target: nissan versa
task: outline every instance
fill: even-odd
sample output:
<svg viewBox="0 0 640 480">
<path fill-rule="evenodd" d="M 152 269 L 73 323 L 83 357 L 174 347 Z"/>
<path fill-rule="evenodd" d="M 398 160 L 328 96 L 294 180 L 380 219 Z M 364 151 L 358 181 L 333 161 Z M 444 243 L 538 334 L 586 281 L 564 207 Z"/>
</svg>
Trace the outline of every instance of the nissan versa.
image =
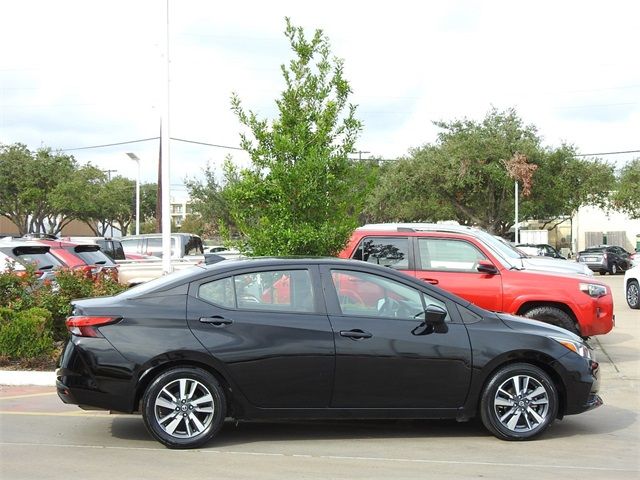
<svg viewBox="0 0 640 480">
<path fill-rule="evenodd" d="M 149 282 L 113 297 L 78 300 L 66 324 L 71 334 L 57 370 L 57 391 L 63 402 L 123 412 L 141 412 L 149 433 L 170 448 L 200 447 L 218 434 L 226 418 L 242 419 L 429 418 L 454 418 L 462 422 L 478 415 L 490 433 L 504 440 L 528 440 L 543 432 L 554 420 L 602 405 L 598 392 L 598 365 L 588 344 L 569 331 L 537 321 L 489 312 L 441 289 L 397 271 L 359 261 L 332 259 L 274 259 L 230 260 L 188 269 Z"/>
</svg>

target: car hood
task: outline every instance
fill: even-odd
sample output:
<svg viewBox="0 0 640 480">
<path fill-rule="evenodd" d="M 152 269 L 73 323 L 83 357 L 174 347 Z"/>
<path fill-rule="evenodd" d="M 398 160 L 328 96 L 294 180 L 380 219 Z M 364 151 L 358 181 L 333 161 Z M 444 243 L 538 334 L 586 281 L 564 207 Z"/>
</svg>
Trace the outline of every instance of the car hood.
<svg viewBox="0 0 640 480">
<path fill-rule="evenodd" d="M 563 328 L 559 327 L 540 321 L 523 317 L 502 313 L 495 313 L 506 326 L 514 330 L 524 333 L 528 333 L 537 335 L 554 336 L 562 336 L 582 343 L 583 341 L 580 337 L 569 331 Z"/>
<path fill-rule="evenodd" d="M 593 272 L 585 265 L 568 260 L 557 259 L 541 257 L 526 257 L 521 259 L 523 268 L 531 270 L 553 272 L 568 274 L 577 274 L 593 276 Z"/>
</svg>

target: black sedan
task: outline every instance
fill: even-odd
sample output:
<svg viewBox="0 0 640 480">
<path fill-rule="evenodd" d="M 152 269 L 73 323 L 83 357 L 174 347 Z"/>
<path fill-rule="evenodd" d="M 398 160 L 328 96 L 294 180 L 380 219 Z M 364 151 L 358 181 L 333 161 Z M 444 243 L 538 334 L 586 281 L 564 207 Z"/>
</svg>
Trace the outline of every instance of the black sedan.
<svg viewBox="0 0 640 480">
<path fill-rule="evenodd" d="M 504 440 L 526 440 L 543 432 L 556 418 L 585 411 L 603 404 L 598 392 L 598 365 L 589 346 L 570 332 L 543 323 L 485 311 L 456 296 L 397 271 L 357 261 L 330 259 L 268 259 L 222 261 L 177 272 L 131 289 L 115 297 L 74 301 L 73 315 L 66 321 L 71 334 L 57 370 L 57 391 L 63 402 L 130 413 L 140 411 L 151 435 L 170 448 L 200 447 L 218 434 L 226 417 L 238 419 L 317 418 L 454 418 L 462 422 L 479 415 L 489 432 Z"/>
</svg>

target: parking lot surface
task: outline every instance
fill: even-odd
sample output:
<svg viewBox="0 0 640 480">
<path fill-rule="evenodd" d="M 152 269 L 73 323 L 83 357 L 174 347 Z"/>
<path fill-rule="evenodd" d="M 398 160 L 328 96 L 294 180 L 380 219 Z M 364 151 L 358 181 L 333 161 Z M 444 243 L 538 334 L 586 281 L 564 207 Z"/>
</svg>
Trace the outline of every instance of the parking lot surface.
<svg viewBox="0 0 640 480">
<path fill-rule="evenodd" d="M 168 450 L 153 440 L 146 431 L 140 416 L 114 415 L 99 411 L 86 411 L 61 403 L 52 387 L 0 386 L 0 479 L 25 479 L 181 478 L 264 479 L 328 479 L 493 478 L 497 479 L 530 478 L 542 479 L 573 478 L 638 478 L 640 471 L 640 386 L 640 313 L 627 307 L 621 291 L 622 276 L 597 277 L 612 286 L 615 302 L 616 326 L 611 333 L 593 340 L 602 370 L 601 393 L 605 404 L 596 410 L 555 422 L 540 439 L 528 442 L 505 442 L 494 438 L 477 422 L 459 424 L 453 421 L 364 421 L 273 423 L 226 423 L 219 436 L 205 448 L 187 451 Z"/>
</svg>

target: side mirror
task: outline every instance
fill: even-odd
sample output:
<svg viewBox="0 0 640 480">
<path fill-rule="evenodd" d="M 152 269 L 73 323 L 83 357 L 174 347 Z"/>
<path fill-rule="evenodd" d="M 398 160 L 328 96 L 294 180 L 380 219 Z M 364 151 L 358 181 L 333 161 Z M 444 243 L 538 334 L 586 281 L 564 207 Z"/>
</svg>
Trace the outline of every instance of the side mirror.
<svg viewBox="0 0 640 480">
<path fill-rule="evenodd" d="M 433 333 L 445 333 L 449 330 L 445 320 L 447 313 L 443 308 L 433 305 L 429 305 L 424 312 L 425 318 L 424 322 L 412 330 L 412 334 L 417 336 L 426 335 Z"/>
<path fill-rule="evenodd" d="M 495 275 L 498 274 L 498 270 L 490 261 L 486 260 L 479 260 L 478 263 L 477 268 L 476 268 L 478 272 L 487 274 L 491 275 Z"/>
</svg>

